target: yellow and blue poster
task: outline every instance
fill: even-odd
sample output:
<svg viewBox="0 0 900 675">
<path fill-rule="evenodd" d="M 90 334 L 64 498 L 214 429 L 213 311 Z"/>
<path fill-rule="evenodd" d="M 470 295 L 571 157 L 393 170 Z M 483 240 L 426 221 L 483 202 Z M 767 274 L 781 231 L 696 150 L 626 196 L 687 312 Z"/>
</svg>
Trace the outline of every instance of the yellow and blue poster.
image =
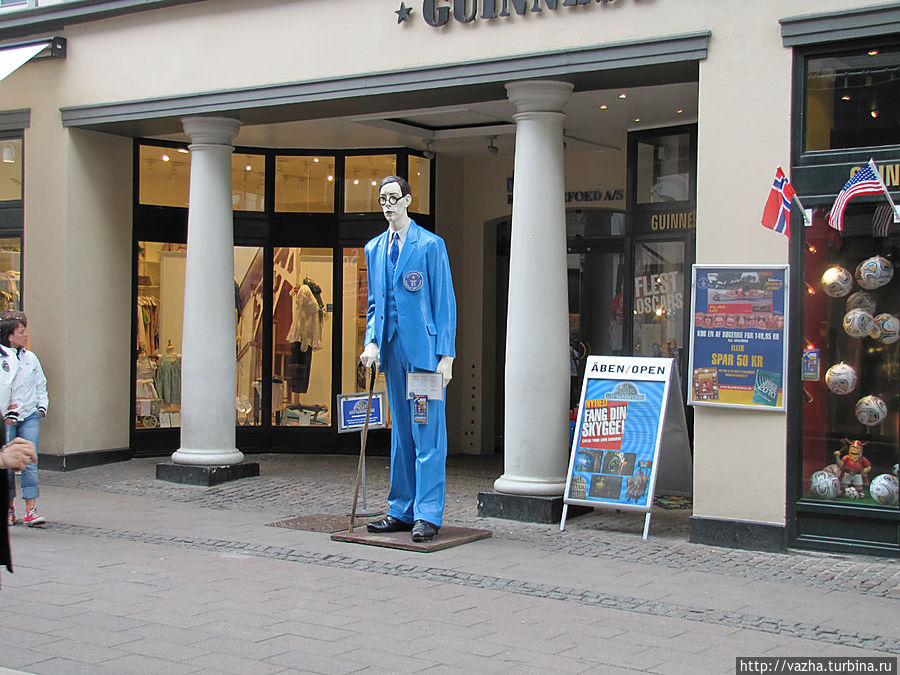
<svg viewBox="0 0 900 675">
<path fill-rule="evenodd" d="M 788 266 L 765 266 L 693 265 L 693 278 L 689 404 L 748 408 L 777 411 L 785 410 L 788 292 Z"/>
</svg>

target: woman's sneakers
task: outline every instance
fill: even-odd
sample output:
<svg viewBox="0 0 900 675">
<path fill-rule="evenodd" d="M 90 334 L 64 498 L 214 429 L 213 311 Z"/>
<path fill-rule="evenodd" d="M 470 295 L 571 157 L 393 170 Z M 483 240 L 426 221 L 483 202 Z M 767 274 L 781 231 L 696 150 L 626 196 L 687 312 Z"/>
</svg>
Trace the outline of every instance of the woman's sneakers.
<svg viewBox="0 0 900 675">
<path fill-rule="evenodd" d="M 37 514 L 36 508 L 26 508 L 26 513 L 23 522 L 25 525 L 30 527 L 44 525 L 46 522 L 44 518 Z"/>
</svg>

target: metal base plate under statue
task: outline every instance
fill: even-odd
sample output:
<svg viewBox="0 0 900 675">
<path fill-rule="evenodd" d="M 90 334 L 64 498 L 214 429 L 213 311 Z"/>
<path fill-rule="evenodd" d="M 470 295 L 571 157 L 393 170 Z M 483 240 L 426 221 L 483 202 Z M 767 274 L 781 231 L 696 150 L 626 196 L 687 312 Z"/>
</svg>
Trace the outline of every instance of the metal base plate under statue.
<svg viewBox="0 0 900 675">
<path fill-rule="evenodd" d="M 353 543 L 426 553 L 445 549 L 491 537 L 493 533 L 489 530 L 457 527 L 446 525 L 441 527 L 437 536 L 429 542 L 411 542 L 410 532 L 376 533 L 369 533 L 364 524 L 354 528 L 352 533 L 346 531 L 332 534 L 330 538 L 334 541 Z"/>
<path fill-rule="evenodd" d="M 259 462 L 249 462 L 226 466 L 210 466 L 177 464 L 171 463 L 156 464 L 156 479 L 179 484 L 204 486 L 208 487 L 244 478 L 256 477 L 260 475 Z"/>
</svg>

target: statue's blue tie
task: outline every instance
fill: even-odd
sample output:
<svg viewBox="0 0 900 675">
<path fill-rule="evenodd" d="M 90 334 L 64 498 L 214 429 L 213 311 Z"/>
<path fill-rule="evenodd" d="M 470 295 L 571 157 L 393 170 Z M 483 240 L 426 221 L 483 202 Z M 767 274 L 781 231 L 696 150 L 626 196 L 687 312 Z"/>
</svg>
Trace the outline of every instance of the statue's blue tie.
<svg viewBox="0 0 900 675">
<path fill-rule="evenodd" d="M 393 268 L 396 265 L 399 255 L 399 234 L 395 232 L 391 234 L 392 241 L 389 252 L 389 259 Z"/>
</svg>

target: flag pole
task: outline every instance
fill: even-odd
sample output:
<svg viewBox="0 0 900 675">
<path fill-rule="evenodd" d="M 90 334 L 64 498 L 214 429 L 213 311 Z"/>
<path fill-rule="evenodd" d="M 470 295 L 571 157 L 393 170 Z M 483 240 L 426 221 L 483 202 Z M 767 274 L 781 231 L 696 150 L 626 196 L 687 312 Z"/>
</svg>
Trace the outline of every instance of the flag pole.
<svg viewBox="0 0 900 675">
<path fill-rule="evenodd" d="M 795 192 L 792 199 L 792 200 L 797 206 L 799 208 L 803 218 L 804 224 L 806 227 L 810 227 L 812 224 L 809 217 L 798 196 Z"/>
<path fill-rule="evenodd" d="M 885 184 L 882 176 L 873 159 L 870 158 L 869 165 L 872 169 L 877 177 L 884 194 L 892 207 L 893 215 L 893 223 L 900 223 L 900 211 L 894 202 L 890 193 Z"/>
</svg>

